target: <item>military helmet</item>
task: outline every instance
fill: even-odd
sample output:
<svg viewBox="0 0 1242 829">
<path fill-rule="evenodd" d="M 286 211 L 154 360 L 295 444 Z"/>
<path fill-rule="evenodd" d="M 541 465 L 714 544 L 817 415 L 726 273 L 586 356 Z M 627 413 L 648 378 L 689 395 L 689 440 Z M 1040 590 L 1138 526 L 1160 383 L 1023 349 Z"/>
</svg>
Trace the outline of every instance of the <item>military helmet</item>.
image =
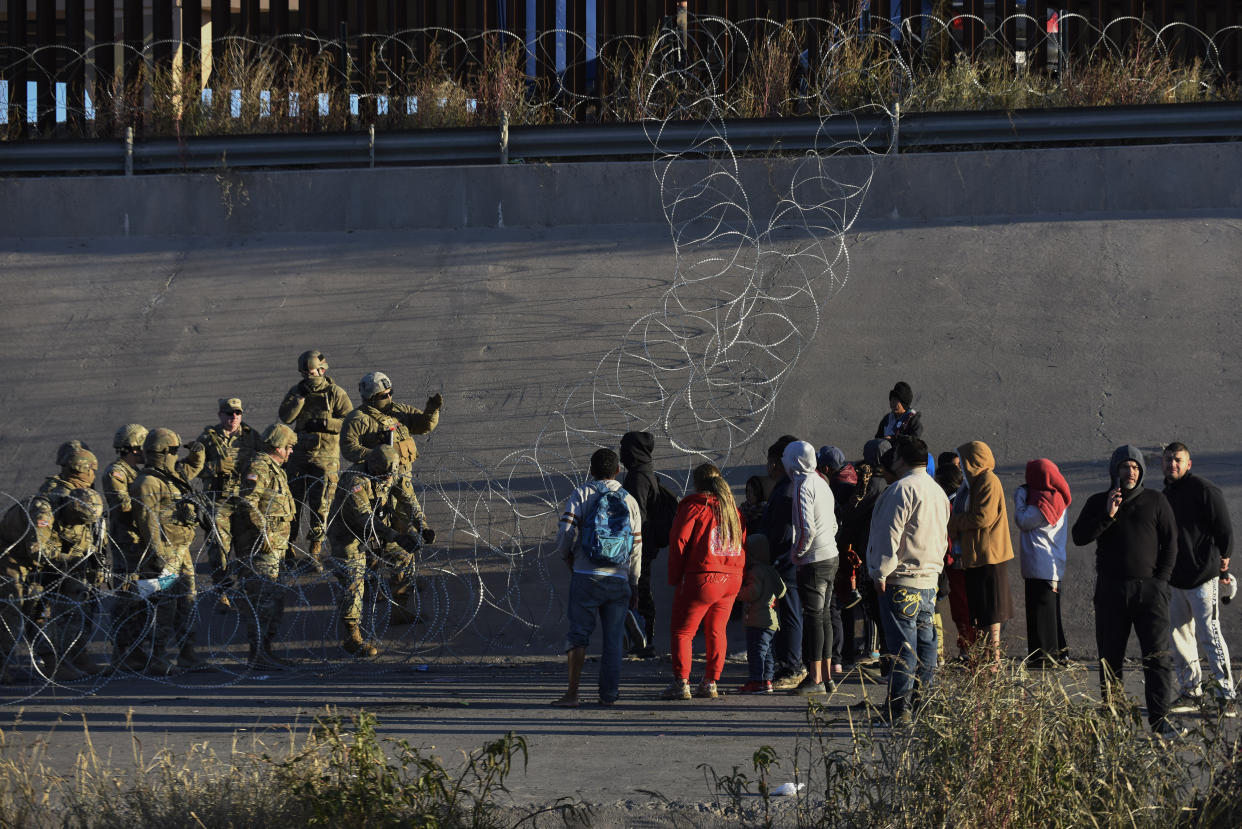
<svg viewBox="0 0 1242 829">
<path fill-rule="evenodd" d="M 148 434 L 147 428 L 139 424 L 131 423 L 121 427 L 115 432 L 113 445 L 114 449 L 121 450 L 135 449 L 140 450 Z"/>
<path fill-rule="evenodd" d="M 78 449 L 71 453 L 61 468 L 66 472 L 71 472 L 84 473 L 89 471 L 93 472 L 98 470 L 98 461 L 95 455 L 87 449 Z"/>
<path fill-rule="evenodd" d="M 381 372 L 370 372 L 362 377 L 359 383 L 359 389 L 360 395 L 365 402 L 376 395 L 391 390 L 392 386 L 391 382 L 387 376 Z"/>
<path fill-rule="evenodd" d="M 312 349 L 304 352 L 298 357 L 298 368 L 300 373 L 305 373 L 322 367 L 325 371 L 329 368 L 325 355 L 320 351 Z"/>
<path fill-rule="evenodd" d="M 371 449 L 366 458 L 367 469 L 370 474 L 377 476 L 381 476 L 389 474 L 398 469 L 399 457 L 395 448 L 386 444 L 381 444 Z"/>
<path fill-rule="evenodd" d="M 64 442 L 58 447 L 56 457 L 56 465 L 62 467 L 67 465 L 74 452 L 81 450 L 89 450 L 89 446 L 83 442 L 75 439 Z"/>
<path fill-rule="evenodd" d="M 272 424 L 264 430 L 262 437 L 266 445 L 273 449 L 293 447 L 297 441 L 296 433 L 287 425 L 278 422 Z"/>
<path fill-rule="evenodd" d="M 143 452 L 157 455 L 170 452 L 174 453 L 180 448 L 181 442 L 180 437 L 172 430 L 165 428 L 157 428 L 149 432 L 143 443 Z"/>
<path fill-rule="evenodd" d="M 60 519 L 66 523 L 73 524 L 79 524 L 92 523 L 99 520 L 103 513 L 103 503 L 101 497 L 95 490 L 88 488 L 78 488 L 71 491 L 60 507 Z"/>
</svg>

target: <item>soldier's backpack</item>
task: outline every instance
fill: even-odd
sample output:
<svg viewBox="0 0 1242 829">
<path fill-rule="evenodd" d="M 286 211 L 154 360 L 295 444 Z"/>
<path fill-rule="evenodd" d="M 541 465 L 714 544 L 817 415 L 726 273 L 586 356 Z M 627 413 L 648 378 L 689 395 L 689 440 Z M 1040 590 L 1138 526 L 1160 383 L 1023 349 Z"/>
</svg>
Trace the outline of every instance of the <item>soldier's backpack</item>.
<svg viewBox="0 0 1242 829">
<path fill-rule="evenodd" d="M 627 494 L 623 488 L 611 489 L 603 482 L 593 482 L 592 486 L 600 496 L 588 505 L 583 518 L 581 540 L 583 550 L 591 561 L 604 565 L 615 566 L 628 564 L 633 544 L 634 531 L 631 525 L 629 508 L 626 500 Z"/>
<path fill-rule="evenodd" d="M 650 515 L 647 519 L 649 526 L 650 539 L 644 537 L 644 545 L 651 545 L 645 548 L 653 554 L 660 549 L 668 546 L 671 532 L 679 501 L 678 497 L 662 483 L 657 480 L 655 495 L 651 502 Z"/>
</svg>

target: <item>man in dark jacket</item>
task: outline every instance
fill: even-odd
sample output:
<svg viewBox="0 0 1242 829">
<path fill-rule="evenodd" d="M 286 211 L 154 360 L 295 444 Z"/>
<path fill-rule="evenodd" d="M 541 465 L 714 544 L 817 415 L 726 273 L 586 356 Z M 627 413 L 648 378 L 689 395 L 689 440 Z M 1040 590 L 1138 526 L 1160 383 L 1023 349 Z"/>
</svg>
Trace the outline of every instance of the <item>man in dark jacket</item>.
<svg viewBox="0 0 1242 829">
<path fill-rule="evenodd" d="M 636 610 L 644 618 L 646 642 L 644 646 L 632 648 L 631 654 L 641 658 L 652 658 L 656 655 L 653 642 L 654 637 L 656 608 L 652 587 L 653 564 L 661 549 L 654 541 L 655 534 L 651 525 L 651 520 L 659 489 L 652 461 L 652 454 L 655 443 L 654 436 L 647 432 L 631 431 L 623 435 L 620 444 L 620 461 L 627 471 L 621 485 L 636 501 L 642 516 L 642 536 L 650 542 L 643 545 L 642 568 L 637 587 Z"/>
<path fill-rule="evenodd" d="M 768 473 L 776 482 L 770 493 L 761 523 L 762 531 L 768 539 L 772 566 L 782 578 L 786 588 L 786 594 L 778 603 L 779 628 L 773 642 L 774 659 L 776 666 L 773 688 L 777 690 L 788 690 L 797 686 L 808 673 L 802 661 L 803 618 L 802 605 L 797 588 L 797 567 L 789 556 L 794 534 L 792 484 L 782 462 L 782 456 L 786 447 L 798 439 L 786 434 L 769 447 L 767 455 Z"/>
<path fill-rule="evenodd" d="M 1191 460 L 1187 447 L 1178 441 L 1170 444 L 1163 450 L 1164 494 L 1172 508 L 1178 527 L 1177 556 L 1171 578 L 1170 622 L 1172 631 L 1173 657 L 1180 694 L 1172 709 L 1176 714 L 1197 711 L 1204 698 L 1199 650 L 1200 643 L 1207 654 L 1215 681 L 1212 698 L 1224 716 L 1237 717 L 1235 693 L 1228 649 L 1219 622 L 1219 577 L 1228 570 L 1232 539 L 1230 518 L 1220 490 L 1208 481 L 1191 473 Z"/>
<path fill-rule="evenodd" d="M 1119 446 L 1110 459 L 1111 490 L 1090 496 L 1072 530 L 1073 542 L 1082 547 L 1095 541 L 1097 581 L 1094 598 L 1097 648 L 1101 662 L 1101 684 L 1105 700 L 1120 689 L 1124 657 L 1131 628 L 1137 633 L 1143 658 L 1148 719 L 1154 731 L 1164 737 L 1174 732 L 1167 718 L 1173 691 L 1172 661 L 1170 654 L 1169 581 L 1177 555 L 1177 529 L 1173 511 L 1162 493 L 1144 487 L 1145 463 L 1141 450 L 1131 445 Z"/>
</svg>

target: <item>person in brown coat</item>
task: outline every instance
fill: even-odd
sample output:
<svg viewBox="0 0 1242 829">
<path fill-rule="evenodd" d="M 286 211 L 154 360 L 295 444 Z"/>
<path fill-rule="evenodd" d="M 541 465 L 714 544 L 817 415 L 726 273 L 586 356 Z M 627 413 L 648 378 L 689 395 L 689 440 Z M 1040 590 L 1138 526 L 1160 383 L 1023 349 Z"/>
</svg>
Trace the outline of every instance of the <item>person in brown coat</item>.
<svg viewBox="0 0 1242 829">
<path fill-rule="evenodd" d="M 965 569 L 967 595 L 973 626 L 980 631 L 986 631 L 986 655 L 991 661 L 1000 662 L 1000 625 L 1011 618 L 1013 608 L 1008 582 L 1008 564 L 1014 557 L 1005 498 L 1002 486 L 994 471 L 995 461 L 990 448 L 983 441 L 972 441 L 959 447 L 958 452 L 966 485 L 964 510 L 951 516 L 948 526 L 950 537 L 959 544 Z"/>
</svg>

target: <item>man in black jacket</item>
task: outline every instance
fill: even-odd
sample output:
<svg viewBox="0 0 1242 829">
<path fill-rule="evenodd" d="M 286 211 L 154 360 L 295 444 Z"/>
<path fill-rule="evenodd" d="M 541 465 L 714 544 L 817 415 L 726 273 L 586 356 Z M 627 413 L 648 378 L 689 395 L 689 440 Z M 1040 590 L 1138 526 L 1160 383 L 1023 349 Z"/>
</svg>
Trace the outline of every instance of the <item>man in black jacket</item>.
<svg viewBox="0 0 1242 829">
<path fill-rule="evenodd" d="M 652 461 L 652 454 L 655 442 L 654 436 L 647 432 L 631 431 L 623 435 L 620 444 L 620 461 L 627 471 L 621 485 L 637 501 L 643 521 L 642 532 L 643 538 L 649 542 L 643 545 L 642 568 L 637 586 L 636 609 L 644 619 L 646 644 L 632 649 L 630 654 L 642 658 L 651 658 L 655 657 L 654 638 L 656 608 L 652 588 L 652 574 L 654 570 L 654 562 L 661 548 L 655 541 L 651 520 L 659 489 Z"/>
<path fill-rule="evenodd" d="M 1072 530 L 1073 541 L 1081 547 L 1095 541 L 1097 581 L 1094 598 L 1097 648 L 1101 662 L 1101 685 L 1106 703 L 1114 692 L 1120 690 L 1124 658 L 1131 627 L 1137 634 L 1143 658 L 1147 712 L 1153 730 L 1165 737 L 1174 731 L 1167 717 L 1174 689 L 1170 650 L 1169 581 L 1177 555 L 1177 527 L 1171 507 L 1162 493 L 1142 486 L 1146 463 L 1139 448 L 1128 445 L 1117 448 L 1110 461 L 1111 490 L 1090 496 Z"/>
<path fill-rule="evenodd" d="M 1236 717 L 1235 693 L 1229 654 L 1219 623 L 1219 577 L 1228 570 L 1232 539 L 1231 522 L 1221 492 L 1210 482 L 1191 473 L 1191 460 L 1187 447 L 1178 441 L 1167 445 L 1163 453 L 1164 493 L 1172 508 L 1178 526 L 1178 552 L 1171 578 L 1170 620 L 1172 632 L 1173 655 L 1180 695 L 1171 710 L 1176 713 L 1196 712 L 1204 698 L 1199 650 L 1200 643 L 1206 651 L 1215 681 L 1212 698 L 1224 716 Z"/>
<path fill-rule="evenodd" d="M 768 539 L 772 566 L 780 576 L 786 587 L 786 595 L 778 601 L 779 628 L 774 638 L 773 649 L 776 666 L 773 687 L 777 690 L 789 690 L 797 686 L 807 674 L 802 658 L 802 643 L 803 623 L 802 604 L 798 593 L 796 567 L 789 554 L 794 535 L 792 485 L 781 459 L 786 447 L 796 441 L 796 437 L 784 435 L 769 447 L 767 455 L 768 474 L 777 481 L 770 494 L 761 522 L 762 531 Z"/>
</svg>

